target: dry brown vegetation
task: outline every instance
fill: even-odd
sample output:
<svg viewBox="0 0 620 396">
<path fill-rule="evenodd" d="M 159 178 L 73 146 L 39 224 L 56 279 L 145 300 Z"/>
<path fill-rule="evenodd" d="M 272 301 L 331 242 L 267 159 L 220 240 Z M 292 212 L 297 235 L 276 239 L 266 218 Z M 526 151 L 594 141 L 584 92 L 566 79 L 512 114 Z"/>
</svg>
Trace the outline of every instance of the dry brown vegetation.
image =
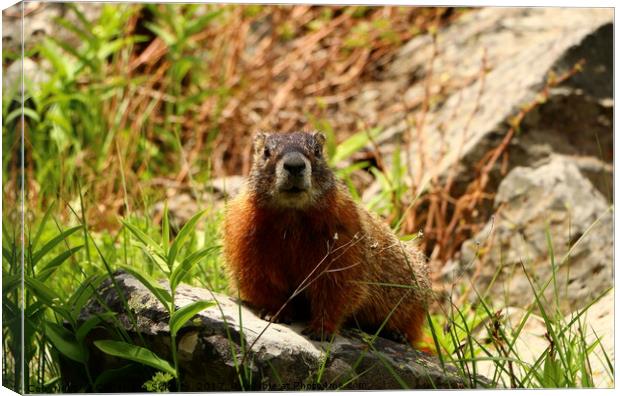
<svg viewBox="0 0 620 396">
<path fill-rule="evenodd" d="M 117 19 L 109 16 L 95 23 L 80 20 L 81 38 L 94 36 L 92 46 L 97 49 L 115 40 L 121 44 L 107 56 L 93 60 L 92 52 L 70 49 L 79 45 L 71 43 L 59 49 L 69 59 L 88 62 L 70 81 L 63 74 L 61 92 L 87 95 L 92 102 L 82 108 L 70 104 L 63 115 L 72 126 L 65 131 L 71 143 L 58 149 L 45 147 L 34 133 L 52 134 L 50 124 L 26 121 L 26 160 L 29 200 L 44 203 L 56 195 L 68 201 L 76 198 L 77 180 L 88 190 L 90 223 L 97 228 L 115 228 L 117 215 L 143 206 L 144 192 L 155 192 L 154 199 L 160 199 L 164 188 L 170 193 L 190 189 L 191 181 L 203 182 L 211 177 L 248 173 L 251 136 L 258 130 L 332 129 L 340 141 L 362 128 L 372 127 L 352 102 L 365 82 L 383 78 L 381 72 L 390 62 L 398 49 L 412 37 L 434 31 L 451 22 L 460 13 L 450 8 L 340 6 L 238 6 L 226 5 L 176 6 L 162 5 L 116 6 Z M 44 155 L 51 157 L 62 176 L 54 184 L 37 170 L 46 165 Z M 47 118 L 55 97 L 34 110 Z M 45 58 L 55 64 L 46 51 L 34 51 L 33 60 Z M 87 117 L 90 124 L 82 125 L 75 118 Z M 42 191 L 42 184 L 53 184 L 47 191 Z M 107 35 L 97 33 L 97 29 L 110 30 Z M 50 152 L 37 156 L 36 151 L 42 149 Z M 95 116 L 81 113 L 100 110 Z M 204 23 L 189 24 L 204 17 Z"/>
<path fill-rule="evenodd" d="M 443 8 L 432 9 L 409 7 L 321 7 L 300 5 L 292 7 L 233 7 L 220 23 L 214 23 L 191 37 L 192 42 L 211 51 L 205 65 L 205 89 L 223 89 L 226 97 L 213 96 L 206 99 L 190 114 L 180 120 L 184 133 L 182 141 L 188 143 L 188 163 L 202 154 L 210 134 L 214 135 L 211 155 L 214 175 L 246 173 L 249 167 L 250 137 L 257 130 L 290 130 L 314 127 L 312 119 L 328 119 L 332 127 L 342 139 L 359 128 L 361 120 L 348 99 L 355 97 L 362 83 L 372 79 L 390 60 L 399 46 L 415 35 L 424 33 L 439 23 L 447 23 L 453 12 Z M 156 38 L 134 55 L 129 71 L 142 67 L 144 74 L 153 76 L 135 100 L 134 109 L 144 109 L 154 90 L 165 100 L 166 84 L 160 80 L 172 63 L 165 56 L 168 50 L 161 39 Z M 145 17 L 144 13 L 136 16 L 127 33 L 131 34 Z M 177 182 L 185 179 L 188 170 L 184 167 L 176 177 Z"/>
</svg>

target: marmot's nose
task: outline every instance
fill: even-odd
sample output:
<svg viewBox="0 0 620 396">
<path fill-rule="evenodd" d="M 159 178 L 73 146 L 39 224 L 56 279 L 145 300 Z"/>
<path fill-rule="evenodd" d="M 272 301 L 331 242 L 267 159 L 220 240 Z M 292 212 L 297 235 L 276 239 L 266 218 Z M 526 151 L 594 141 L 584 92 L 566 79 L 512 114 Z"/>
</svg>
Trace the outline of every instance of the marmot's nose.
<svg viewBox="0 0 620 396">
<path fill-rule="evenodd" d="M 283 167 L 287 172 L 293 176 L 298 176 L 302 174 L 306 167 L 306 163 L 302 155 L 297 153 L 295 153 L 286 156 L 283 162 Z"/>
</svg>

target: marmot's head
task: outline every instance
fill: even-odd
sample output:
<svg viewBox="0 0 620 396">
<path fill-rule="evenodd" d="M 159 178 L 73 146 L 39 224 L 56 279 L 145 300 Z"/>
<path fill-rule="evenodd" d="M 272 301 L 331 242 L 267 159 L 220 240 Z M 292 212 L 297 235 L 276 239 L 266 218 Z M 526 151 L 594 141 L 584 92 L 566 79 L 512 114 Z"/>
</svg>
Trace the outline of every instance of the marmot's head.
<svg viewBox="0 0 620 396">
<path fill-rule="evenodd" d="M 261 203 L 275 207 L 302 209 L 312 207 L 330 190 L 334 187 L 334 176 L 323 156 L 323 148 L 326 137 L 321 133 L 293 132 L 295 133 L 274 133 L 270 134 L 258 133 L 254 139 L 254 154 L 252 167 L 249 180 L 251 190 L 255 192 Z"/>
</svg>

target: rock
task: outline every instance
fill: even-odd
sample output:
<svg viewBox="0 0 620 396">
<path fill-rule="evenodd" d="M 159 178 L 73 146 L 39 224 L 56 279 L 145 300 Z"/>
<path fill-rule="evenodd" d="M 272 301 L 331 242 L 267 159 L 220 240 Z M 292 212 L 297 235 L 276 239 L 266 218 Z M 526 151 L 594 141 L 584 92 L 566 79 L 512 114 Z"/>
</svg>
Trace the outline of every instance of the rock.
<svg viewBox="0 0 620 396">
<path fill-rule="evenodd" d="M 239 376 L 246 378 L 244 389 L 287 390 L 336 388 L 350 380 L 345 389 L 401 389 L 397 376 L 410 388 L 462 388 L 466 386 L 456 374 L 456 369 L 449 366 L 442 370 L 437 359 L 415 350 L 406 345 L 378 337 L 371 346 L 367 336 L 355 330 L 344 330 L 342 336 L 337 336 L 332 344 L 311 341 L 299 333 L 304 324 L 298 323 L 291 326 L 280 324 L 269 325 L 244 306 L 240 305 L 229 297 L 198 288 L 183 285 L 178 288 L 175 303 L 180 307 L 197 300 L 217 301 L 217 305 L 202 311 L 182 329 L 177 336 L 183 391 L 230 390 L 240 389 Z M 168 316 L 163 307 L 144 286 L 131 276 L 121 272 L 115 274 L 115 279 L 135 318 L 136 327 L 131 325 L 132 319 L 123 311 L 121 299 L 109 281 L 104 282 L 99 289 L 99 299 L 118 315 L 115 316 L 137 345 L 141 336 L 156 355 L 170 361 Z M 106 370 L 126 365 L 127 361 L 105 355 L 91 345 L 89 365 L 94 377 Z M 98 391 L 140 391 L 142 385 L 154 372 L 147 370 L 142 377 L 126 380 L 121 383 L 109 383 Z M 62 365 L 62 378 L 69 390 L 79 390 L 85 380 L 69 361 Z M 114 338 L 118 330 L 109 325 L 107 329 L 98 328 L 91 332 L 88 339 L 89 345 L 93 340 Z M 105 310 L 94 298 L 81 311 L 80 320 L 84 321 Z M 244 351 L 250 351 L 241 374 L 236 369 L 244 358 Z M 320 382 L 316 377 L 322 363 L 324 367 Z M 479 385 L 489 383 L 481 377 Z"/>
<path fill-rule="evenodd" d="M 3 88 L 5 92 L 6 98 L 14 98 L 18 101 L 21 97 L 22 69 L 24 76 L 24 83 L 27 88 L 31 86 L 34 91 L 40 89 L 40 85 L 50 80 L 49 79 L 48 69 L 49 65 L 47 62 L 36 63 L 30 58 L 24 57 L 22 62 L 13 62 L 6 70 L 3 75 Z"/>
<path fill-rule="evenodd" d="M 398 111 L 385 111 L 385 116 L 377 121 L 384 131 L 377 139 L 389 167 L 391 157 L 384 144 L 411 135 L 410 155 L 414 174 L 420 176 L 419 188 L 435 177 L 442 181 L 454 170 L 454 182 L 451 194 L 454 198 L 460 197 L 469 183 L 477 176 L 476 165 L 490 151 L 498 147 L 508 130 L 510 121 L 525 105 L 534 103 L 551 75 L 560 76 L 582 59 L 586 62 L 582 71 L 551 91 L 545 103 L 539 104 L 523 121 L 520 129 L 509 145 L 503 170 L 500 161 L 492 169 L 487 191 L 494 192 L 506 171 L 518 166 L 530 165 L 553 152 L 596 158 L 610 165 L 612 156 L 612 95 L 613 13 L 611 9 L 505 8 L 483 8 L 466 14 L 438 34 L 436 48 L 430 35 L 418 36 L 404 46 L 386 72 L 386 89 L 392 90 L 396 80 L 409 108 Z M 421 117 L 424 87 L 428 79 L 432 95 L 423 128 L 416 126 Z M 378 100 L 364 113 L 372 113 L 387 108 L 388 104 Z M 382 83 L 373 82 L 367 90 L 384 91 Z M 484 218 L 490 215 L 489 206 L 478 208 Z M 592 179 L 608 182 L 610 178 L 598 176 Z M 434 49 L 438 54 L 430 67 Z M 606 188 L 598 183 L 597 187 L 601 192 Z M 481 74 L 485 75 L 482 87 Z"/>
<path fill-rule="evenodd" d="M 562 319 L 561 323 L 567 327 L 567 333 L 576 337 L 580 334 L 579 328 L 581 325 L 586 345 L 596 345 L 588 357 L 595 388 L 614 388 L 614 378 L 606 362 L 605 353 L 612 363 L 614 359 L 614 334 L 613 329 L 614 319 L 613 315 L 614 293 L 609 291 L 598 301 L 589 308 L 585 314 L 568 326 L 580 312 L 573 312 Z M 543 318 L 531 312 L 520 331 L 519 336 L 513 346 L 514 350 L 510 356 L 518 356 L 519 360 L 528 365 L 534 365 L 551 345 L 545 335 L 548 331 Z M 501 311 L 503 316 L 502 322 L 504 334 L 510 334 L 517 331 L 527 310 L 516 307 L 508 307 Z M 478 372 L 487 377 L 495 376 L 496 365 L 489 361 L 480 361 L 477 365 Z M 510 377 L 508 372 L 502 372 L 501 376 L 505 386 L 510 386 Z M 489 333 L 485 329 L 477 338 L 481 340 L 490 339 Z M 488 344 L 484 347 L 496 354 L 500 354 L 493 344 Z M 513 369 L 520 371 L 519 365 L 514 365 Z M 601 343 L 596 346 L 597 340 Z"/>
<path fill-rule="evenodd" d="M 75 11 L 70 11 L 68 7 L 74 7 L 90 21 L 96 21 L 102 8 L 101 4 L 86 3 L 69 5 L 60 3 L 30 2 L 24 4 L 23 13 L 21 3 L 19 3 L 2 11 L 2 32 L 4 61 L 3 66 L 4 75 L 3 80 L 3 89 L 10 94 L 4 96 L 10 98 L 15 93 L 21 96 L 22 58 L 25 86 L 35 91 L 41 89 L 40 85 L 48 80 L 53 68 L 50 62 L 37 56 L 21 58 L 22 43 L 25 53 L 30 53 L 47 38 L 52 37 L 74 47 L 78 47 L 81 43 L 81 39 L 75 33 L 56 22 L 56 18 L 64 18 L 71 25 L 82 25 Z"/>
<path fill-rule="evenodd" d="M 69 8 L 74 6 L 89 21 L 96 21 L 100 14 L 103 4 L 91 3 L 77 3 L 70 5 L 62 3 L 44 2 L 29 2 L 24 4 L 23 17 L 23 42 L 26 52 L 40 43 L 46 37 L 53 37 L 76 46 L 80 45 L 81 39 L 75 33 L 56 22 L 55 18 L 65 18 L 70 24 L 81 26 L 81 22 L 77 14 Z M 3 51 L 20 52 L 22 44 L 22 8 L 20 3 L 11 7 L 4 10 L 2 14 L 3 21 L 2 25 Z"/>
<path fill-rule="evenodd" d="M 552 277 L 552 267 L 547 238 L 547 229 L 551 239 L 557 272 L 556 278 L 560 308 L 565 314 L 582 307 L 613 284 L 613 238 L 612 225 L 613 213 L 606 199 L 581 172 L 570 156 L 552 156 L 549 162 L 536 167 L 515 167 L 500 184 L 494 203 L 496 214 L 476 236 L 463 244 L 458 262 L 459 271 L 469 273 L 478 290 L 483 291 L 489 286 L 496 271 L 501 267 L 498 278 L 490 289 L 490 301 L 509 306 L 522 306 L 533 300 L 532 289 L 521 267 L 522 262 L 538 289 Z M 554 288 L 551 284 L 543 294 L 550 304 L 554 301 Z"/>
<path fill-rule="evenodd" d="M 193 189 L 188 192 L 184 192 L 171 188 L 166 191 L 170 224 L 173 232 L 178 232 L 187 222 L 190 218 L 203 208 L 210 209 L 210 215 L 215 216 L 224 209 L 225 201 L 238 194 L 242 187 L 245 178 L 241 176 L 229 176 L 227 177 L 215 178 L 209 181 L 207 185 L 198 189 Z M 153 205 L 151 212 L 154 217 L 159 221 L 162 217 L 165 204 L 163 200 Z"/>
<path fill-rule="evenodd" d="M 15 53 L 19 53 L 23 44 L 26 51 L 31 49 L 42 41 L 44 37 L 52 35 L 58 30 L 53 21 L 54 18 L 62 16 L 64 7 L 61 3 L 53 3 L 33 2 L 24 4 L 23 33 L 23 40 L 22 37 L 22 7 L 21 3 L 16 4 L 2 11 L 3 26 L 2 30 L 3 50 Z"/>
<path fill-rule="evenodd" d="M 238 194 L 242 187 L 245 180 L 243 176 L 235 175 L 231 176 L 216 178 L 212 179 L 209 183 L 209 187 L 213 190 L 212 192 L 216 194 L 217 197 L 222 198 L 229 198 L 234 196 Z M 209 188 L 206 189 L 209 191 Z"/>
<path fill-rule="evenodd" d="M 583 321 L 586 325 L 584 326 L 585 342 L 589 345 L 593 344 L 599 339 L 601 344 L 593 350 L 593 356 L 590 357 L 590 363 L 595 387 L 599 388 L 603 387 L 608 388 L 614 388 L 614 377 L 611 373 L 606 360 L 605 353 L 612 363 L 615 361 L 614 344 L 614 292 L 606 293 L 606 295 L 588 309 Z M 567 322 L 571 319 L 572 313 L 564 320 Z"/>
</svg>

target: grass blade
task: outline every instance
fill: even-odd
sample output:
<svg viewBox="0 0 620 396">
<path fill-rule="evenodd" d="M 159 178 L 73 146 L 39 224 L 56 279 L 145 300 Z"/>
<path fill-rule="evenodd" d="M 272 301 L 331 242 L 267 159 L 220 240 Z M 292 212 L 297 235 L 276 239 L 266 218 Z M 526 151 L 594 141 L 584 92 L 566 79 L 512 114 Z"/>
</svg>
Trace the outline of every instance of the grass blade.
<svg viewBox="0 0 620 396">
<path fill-rule="evenodd" d="M 39 281 L 43 282 L 47 280 L 56 270 L 60 265 L 76 252 L 81 249 L 85 245 L 80 245 L 63 252 L 57 256 L 44 266 L 38 273 L 36 277 Z"/>
<path fill-rule="evenodd" d="M 33 254 L 32 263 L 33 268 L 39 260 L 52 249 L 58 244 L 64 240 L 72 234 L 83 227 L 79 225 L 64 231 L 60 234 L 48 241 L 43 247 Z"/>
<path fill-rule="evenodd" d="M 44 215 L 40 224 L 39 225 L 37 232 L 33 240 L 31 245 L 33 248 L 36 247 L 39 240 L 47 222 L 48 221 L 51 214 L 52 209 L 55 207 L 55 201 L 53 201 L 49 206 Z"/>
<path fill-rule="evenodd" d="M 170 237 L 169 226 L 169 221 L 168 204 L 165 200 L 162 221 L 162 240 L 163 252 L 166 257 L 169 250 L 169 241 Z"/>
<path fill-rule="evenodd" d="M 68 321 L 72 320 L 70 313 L 63 307 L 57 305 L 61 300 L 59 296 L 43 283 L 29 276 L 25 276 L 24 282 L 28 290 L 34 294 L 40 302 L 52 309 Z"/>
</svg>

